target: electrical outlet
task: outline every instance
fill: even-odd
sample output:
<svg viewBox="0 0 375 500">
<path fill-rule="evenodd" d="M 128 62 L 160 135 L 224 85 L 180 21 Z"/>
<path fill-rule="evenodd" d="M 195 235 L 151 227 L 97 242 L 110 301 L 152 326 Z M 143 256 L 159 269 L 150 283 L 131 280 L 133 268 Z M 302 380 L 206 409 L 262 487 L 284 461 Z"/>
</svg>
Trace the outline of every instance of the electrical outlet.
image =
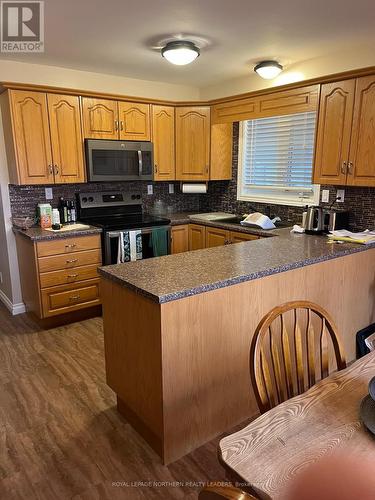
<svg viewBox="0 0 375 500">
<path fill-rule="evenodd" d="M 174 194 L 174 184 L 170 183 L 169 184 L 169 194 Z"/>
<path fill-rule="evenodd" d="M 324 203 L 328 203 L 329 201 L 329 190 L 322 190 L 321 202 L 322 201 Z"/>
<path fill-rule="evenodd" d="M 45 196 L 46 200 L 52 200 L 53 198 L 53 192 L 52 188 L 48 187 L 49 188 L 45 188 Z"/>
<path fill-rule="evenodd" d="M 0 284 L 4 283 L 3 282 L 3 275 L 1 271 L 0 273 Z"/>
<path fill-rule="evenodd" d="M 151 184 L 147 185 L 147 193 L 148 195 L 152 195 L 153 193 L 153 186 L 154 185 Z"/>
<path fill-rule="evenodd" d="M 336 198 L 340 198 L 341 199 L 337 199 L 338 204 L 339 203 L 343 203 L 345 198 L 345 190 L 343 189 L 338 189 L 336 194 Z"/>
</svg>

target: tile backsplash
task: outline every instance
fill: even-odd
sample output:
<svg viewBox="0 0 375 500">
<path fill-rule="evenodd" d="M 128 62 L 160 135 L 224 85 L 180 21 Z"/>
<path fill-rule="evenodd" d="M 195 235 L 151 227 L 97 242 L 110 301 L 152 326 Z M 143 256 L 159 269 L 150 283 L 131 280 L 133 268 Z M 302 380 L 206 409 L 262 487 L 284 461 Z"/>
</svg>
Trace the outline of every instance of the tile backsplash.
<svg viewBox="0 0 375 500">
<path fill-rule="evenodd" d="M 57 207 L 58 199 L 62 196 L 66 199 L 74 199 L 75 193 L 107 190 L 139 191 L 142 195 L 142 202 L 145 211 L 151 211 L 156 200 L 161 199 L 173 212 L 191 211 L 223 211 L 239 214 L 250 213 L 250 204 L 262 213 L 267 205 L 271 205 L 271 213 L 280 216 L 282 220 L 294 223 L 301 221 L 303 208 L 290 206 L 243 202 L 237 200 L 237 179 L 239 126 L 237 122 L 233 126 L 234 137 L 232 162 L 233 166 L 232 180 L 228 181 L 215 181 L 209 182 L 208 193 L 204 195 L 190 194 L 181 194 L 179 182 L 173 182 L 175 193 L 169 195 L 168 182 L 153 183 L 154 195 L 147 195 L 147 181 L 115 183 L 95 183 L 60 185 L 53 186 L 53 196 L 52 205 Z M 375 188 L 361 188 L 342 186 L 345 191 L 345 202 L 334 205 L 337 210 L 349 210 L 351 214 L 350 219 L 351 226 L 354 230 L 375 229 Z M 9 188 L 12 216 L 34 216 L 37 203 L 45 202 L 45 186 L 36 185 L 22 186 L 10 185 Z M 335 198 L 335 193 L 339 186 L 322 186 L 322 189 L 330 189 L 330 204 Z M 321 203 L 324 207 L 330 205 Z"/>
</svg>

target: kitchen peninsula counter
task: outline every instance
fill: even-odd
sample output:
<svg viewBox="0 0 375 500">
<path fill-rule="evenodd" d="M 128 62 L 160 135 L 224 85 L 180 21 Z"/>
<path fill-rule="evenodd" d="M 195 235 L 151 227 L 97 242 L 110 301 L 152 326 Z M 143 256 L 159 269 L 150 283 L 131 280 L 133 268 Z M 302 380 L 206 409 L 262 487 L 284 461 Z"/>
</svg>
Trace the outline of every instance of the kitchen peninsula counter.
<svg viewBox="0 0 375 500">
<path fill-rule="evenodd" d="M 103 312 L 107 383 L 116 393 L 118 410 L 157 452 L 164 463 L 172 462 L 259 413 L 249 377 L 249 348 L 256 328 L 262 317 L 274 307 L 292 300 L 307 300 L 320 304 L 332 315 L 339 331 L 348 361 L 355 359 L 355 333 L 375 321 L 375 247 L 352 244 L 327 244 L 327 237 L 291 234 L 289 228 L 272 231 L 273 237 L 124 264 L 100 268 Z"/>
</svg>

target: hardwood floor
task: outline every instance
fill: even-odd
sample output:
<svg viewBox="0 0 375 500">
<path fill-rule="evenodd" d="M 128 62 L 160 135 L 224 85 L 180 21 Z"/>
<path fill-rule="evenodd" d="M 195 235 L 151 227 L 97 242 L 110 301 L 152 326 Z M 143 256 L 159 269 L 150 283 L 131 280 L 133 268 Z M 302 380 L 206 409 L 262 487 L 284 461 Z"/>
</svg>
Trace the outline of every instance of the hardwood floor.
<svg viewBox="0 0 375 500">
<path fill-rule="evenodd" d="M 154 499 L 195 499 L 202 484 L 208 481 L 225 481 L 225 474 L 216 457 L 218 438 L 168 467 L 162 465 L 159 458 L 116 410 L 115 395 L 105 383 L 102 324 L 101 317 L 44 331 L 27 315 L 11 316 L 0 304 L 0 499 L 54 500 L 67 499 L 81 500 Z"/>
</svg>

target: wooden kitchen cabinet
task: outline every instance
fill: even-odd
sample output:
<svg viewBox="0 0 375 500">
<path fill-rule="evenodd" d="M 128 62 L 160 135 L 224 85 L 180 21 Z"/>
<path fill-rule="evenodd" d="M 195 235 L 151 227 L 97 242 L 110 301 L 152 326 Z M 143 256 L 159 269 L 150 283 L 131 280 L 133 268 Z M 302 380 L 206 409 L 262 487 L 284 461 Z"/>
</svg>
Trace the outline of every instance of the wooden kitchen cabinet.
<svg viewBox="0 0 375 500">
<path fill-rule="evenodd" d="M 210 167 L 210 180 L 230 180 L 232 177 L 232 161 L 233 139 L 233 123 L 225 123 L 223 124 L 216 124 L 211 126 L 211 144 Z"/>
<path fill-rule="evenodd" d="M 206 248 L 209 248 L 219 246 L 226 245 L 230 243 L 230 232 L 223 229 L 210 227 L 206 227 Z"/>
<path fill-rule="evenodd" d="M 185 252 L 189 250 L 189 225 L 180 225 L 179 226 L 175 226 L 171 228 L 171 253 L 174 254 Z"/>
<path fill-rule="evenodd" d="M 188 247 L 189 251 L 195 250 L 202 249 L 206 247 L 206 237 L 205 239 L 206 231 L 206 227 L 202 225 L 194 224 L 189 224 L 189 236 L 188 241 L 189 239 L 189 245 Z"/>
<path fill-rule="evenodd" d="M 81 128 L 80 108 L 79 97 L 66 95 L 52 94 L 29 91 L 10 90 L 2 98 L 2 107 L 4 122 L 4 134 L 6 138 L 8 162 L 11 183 L 19 184 L 38 184 L 77 183 L 85 181 L 85 172 L 83 152 L 83 140 Z"/>
<path fill-rule="evenodd" d="M 82 97 L 82 109 L 84 129 L 84 137 L 94 139 L 119 139 L 119 132 L 118 109 L 117 101 L 115 101 L 104 99 L 90 98 Z"/>
<path fill-rule="evenodd" d="M 375 186 L 375 76 L 368 76 L 357 79 L 354 106 L 354 114 L 353 119 L 348 171 L 347 184 L 355 186 Z"/>
<path fill-rule="evenodd" d="M 54 166 L 55 183 L 80 183 L 85 181 L 85 169 L 83 151 L 83 142 L 81 126 L 79 97 L 66 95 L 52 94 L 47 94 L 48 111 L 50 127 L 52 154 Z"/>
<path fill-rule="evenodd" d="M 365 186 L 375 186 L 375 75 L 322 85 L 315 158 L 315 163 L 313 179 L 314 183 L 320 183 L 338 185 Z"/>
<path fill-rule="evenodd" d="M 255 240 L 259 239 L 259 236 L 247 233 L 243 233 L 235 231 L 236 232 L 231 231 L 230 234 L 230 242 L 233 243 L 237 243 Z"/>
<path fill-rule="evenodd" d="M 152 140 L 154 148 L 154 181 L 164 181 L 175 180 L 176 176 L 175 167 L 175 111 L 173 106 L 162 106 L 152 105 Z"/>
<path fill-rule="evenodd" d="M 144 141 L 151 141 L 150 124 L 150 105 L 148 104 L 124 102 L 120 101 L 118 104 L 119 116 L 119 140 Z"/>
<path fill-rule="evenodd" d="M 176 180 L 201 181 L 205 181 L 209 179 L 210 150 L 210 107 L 181 107 L 176 109 Z"/>
</svg>

